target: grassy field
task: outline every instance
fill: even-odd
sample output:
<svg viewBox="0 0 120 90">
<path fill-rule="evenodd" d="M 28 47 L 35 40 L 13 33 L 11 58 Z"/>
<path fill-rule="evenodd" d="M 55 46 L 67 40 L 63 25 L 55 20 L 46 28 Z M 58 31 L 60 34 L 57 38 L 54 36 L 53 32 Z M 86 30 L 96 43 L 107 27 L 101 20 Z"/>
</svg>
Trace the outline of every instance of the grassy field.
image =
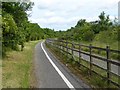
<svg viewBox="0 0 120 90">
<path fill-rule="evenodd" d="M 32 67 L 33 69 L 32 65 L 34 52 L 34 49 L 35 45 L 40 41 L 30 41 L 32 42 L 25 43 L 25 46 L 24 51 L 13 51 L 7 52 L 7 57 L 2 60 L 2 87 L 5 88 L 29 88 L 30 86 L 31 77 Z"/>
</svg>

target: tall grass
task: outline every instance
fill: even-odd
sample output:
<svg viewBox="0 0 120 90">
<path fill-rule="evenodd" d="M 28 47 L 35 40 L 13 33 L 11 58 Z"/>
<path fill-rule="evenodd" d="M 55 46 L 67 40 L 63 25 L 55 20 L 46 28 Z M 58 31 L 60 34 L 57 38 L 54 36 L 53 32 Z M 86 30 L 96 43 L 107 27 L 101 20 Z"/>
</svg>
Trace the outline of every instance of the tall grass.
<svg viewBox="0 0 120 90">
<path fill-rule="evenodd" d="M 30 41 L 32 42 L 25 43 L 25 46 L 24 51 L 13 51 L 7 52 L 7 57 L 2 60 L 2 87 L 5 88 L 29 88 L 30 86 L 31 73 L 32 67 L 33 53 L 35 45 L 40 41 Z"/>
</svg>

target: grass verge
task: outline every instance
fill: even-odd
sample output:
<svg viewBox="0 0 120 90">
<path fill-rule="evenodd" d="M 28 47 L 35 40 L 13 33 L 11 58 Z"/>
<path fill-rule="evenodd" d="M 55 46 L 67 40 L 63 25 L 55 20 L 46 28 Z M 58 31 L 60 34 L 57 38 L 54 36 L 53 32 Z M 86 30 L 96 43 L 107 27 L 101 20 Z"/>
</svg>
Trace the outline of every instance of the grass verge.
<svg viewBox="0 0 120 90">
<path fill-rule="evenodd" d="M 78 44 L 79 43 L 80 43 L 84 45 L 89 46 L 91 43 L 92 45 L 92 46 L 104 48 L 106 48 L 106 46 L 110 46 L 110 49 L 116 50 L 120 50 L 118 48 L 118 43 L 117 42 L 109 44 L 102 43 L 95 41 L 93 42 L 73 42 Z M 106 57 L 106 51 L 101 50 L 97 49 L 92 49 L 92 53 L 103 57 Z M 110 58 L 109 56 L 110 59 L 119 61 L 120 59 L 120 54 L 118 53 L 110 52 Z M 89 48 L 87 47 L 81 46 L 81 50 L 88 52 L 89 52 Z M 77 45 L 74 46 L 76 47 L 74 48 L 79 49 L 79 46 Z M 72 45 L 70 44 L 68 44 L 68 47 L 72 47 Z M 71 42 L 70 40 L 69 42 Z"/>
<path fill-rule="evenodd" d="M 63 53 L 60 53 L 59 49 L 53 48 L 52 46 L 46 45 L 53 54 L 64 64 L 67 65 L 68 68 L 76 75 L 86 83 L 94 89 L 96 90 L 100 89 L 98 90 L 103 90 L 103 88 L 117 88 L 117 87 L 111 84 L 110 85 L 110 86 L 107 85 L 107 81 L 94 73 L 93 72 L 91 76 L 90 77 L 90 73 L 88 69 L 82 66 L 79 66 L 78 62 L 76 61 L 78 60 L 74 60 L 73 61 L 72 56 L 70 56 L 68 57 L 65 53 L 61 54 Z M 85 61 L 81 59 L 82 62 L 81 62 L 84 66 L 88 67 L 90 65 L 88 63 L 84 62 Z M 102 73 L 100 72 L 104 72 L 99 69 L 99 71 L 95 66 L 95 71 L 98 71 L 99 72 L 104 75 L 106 73 Z"/>
<path fill-rule="evenodd" d="M 2 88 L 29 88 L 30 86 L 30 82 L 32 77 L 31 76 L 32 69 L 33 67 L 32 68 L 33 54 L 34 49 L 35 45 L 40 41 L 31 41 L 27 43 L 25 43 L 25 46 L 24 51 L 13 51 L 7 52 L 7 56 L 2 60 Z"/>
</svg>

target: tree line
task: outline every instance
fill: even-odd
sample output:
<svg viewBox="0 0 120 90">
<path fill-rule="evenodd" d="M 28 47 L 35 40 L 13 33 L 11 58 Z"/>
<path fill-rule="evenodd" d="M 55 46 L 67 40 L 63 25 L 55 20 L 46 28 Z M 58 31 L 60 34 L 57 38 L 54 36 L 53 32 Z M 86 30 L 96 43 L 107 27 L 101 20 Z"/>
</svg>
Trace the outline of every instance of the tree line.
<svg viewBox="0 0 120 90">
<path fill-rule="evenodd" d="M 27 14 L 27 10 L 28 11 L 32 10 L 32 8 L 34 5 L 34 3 L 32 2 L 27 3 L 21 2 L 2 2 L 2 55 L 4 56 L 8 50 L 18 50 L 18 46 L 20 45 L 21 47 L 21 51 L 22 51 L 24 47 L 24 43 L 27 42 L 35 40 L 37 40 L 49 38 L 53 38 L 57 35 L 54 34 L 56 33 L 55 31 L 48 28 L 42 28 L 36 23 L 31 23 L 28 19 L 29 14 Z"/>
<path fill-rule="evenodd" d="M 6 52 L 10 49 L 14 50 L 18 50 L 18 46 L 20 45 L 21 47 L 21 51 L 22 51 L 24 47 L 24 43 L 26 42 L 43 39 L 50 38 L 57 38 L 62 39 L 73 40 L 78 42 L 83 41 L 91 42 L 95 40 L 106 43 L 116 42 L 120 41 L 120 24 L 119 26 L 116 19 L 113 21 L 110 20 L 109 15 L 107 15 L 103 12 L 98 16 L 99 18 L 100 19 L 92 22 L 88 22 L 84 19 L 79 20 L 75 26 L 76 27 L 71 27 L 71 28 L 65 31 L 55 31 L 48 28 L 42 28 L 36 23 L 32 23 L 29 21 L 28 20 L 29 14 L 27 14 L 27 11 L 31 11 L 34 4 L 33 2 L 26 3 L 22 2 L 2 2 L 2 41 L 2 53 L 4 56 Z"/>
<path fill-rule="evenodd" d="M 108 14 L 107 16 L 105 13 L 106 12 L 102 12 L 98 17 L 99 17 L 99 20 L 94 21 L 90 22 L 88 22 L 84 19 L 79 20 L 77 23 L 78 24 L 74 26 L 76 27 L 72 27 L 66 31 L 63 32 L 65 33 L 61 36 L 59 38 L 76 41 L 78 42 L 83 41 L 87 42 L 98 41 L 104 43 L 110 44 L 111 43 L 119 42 L 120 40 L 120 24 L 119 26 L 117 18 L 114 19 L 114 21 L 111 21 Z"/>
</svg>

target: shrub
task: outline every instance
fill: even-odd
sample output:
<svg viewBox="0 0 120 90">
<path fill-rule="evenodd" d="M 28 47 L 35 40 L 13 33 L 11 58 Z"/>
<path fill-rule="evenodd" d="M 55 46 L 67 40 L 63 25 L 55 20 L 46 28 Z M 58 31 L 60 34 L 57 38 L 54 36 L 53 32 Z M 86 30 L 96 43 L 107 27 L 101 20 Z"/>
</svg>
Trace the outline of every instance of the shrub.
<svg viewBox="0 0 120 90">
<path fill-rule="evenodd" d="M 92 41 L 93 40 L 95 35 L 94 32 L 89 30 L 90 31 L 85 32 L 83 38 L 83 40 L 88 41 Z"/>
</svg>

